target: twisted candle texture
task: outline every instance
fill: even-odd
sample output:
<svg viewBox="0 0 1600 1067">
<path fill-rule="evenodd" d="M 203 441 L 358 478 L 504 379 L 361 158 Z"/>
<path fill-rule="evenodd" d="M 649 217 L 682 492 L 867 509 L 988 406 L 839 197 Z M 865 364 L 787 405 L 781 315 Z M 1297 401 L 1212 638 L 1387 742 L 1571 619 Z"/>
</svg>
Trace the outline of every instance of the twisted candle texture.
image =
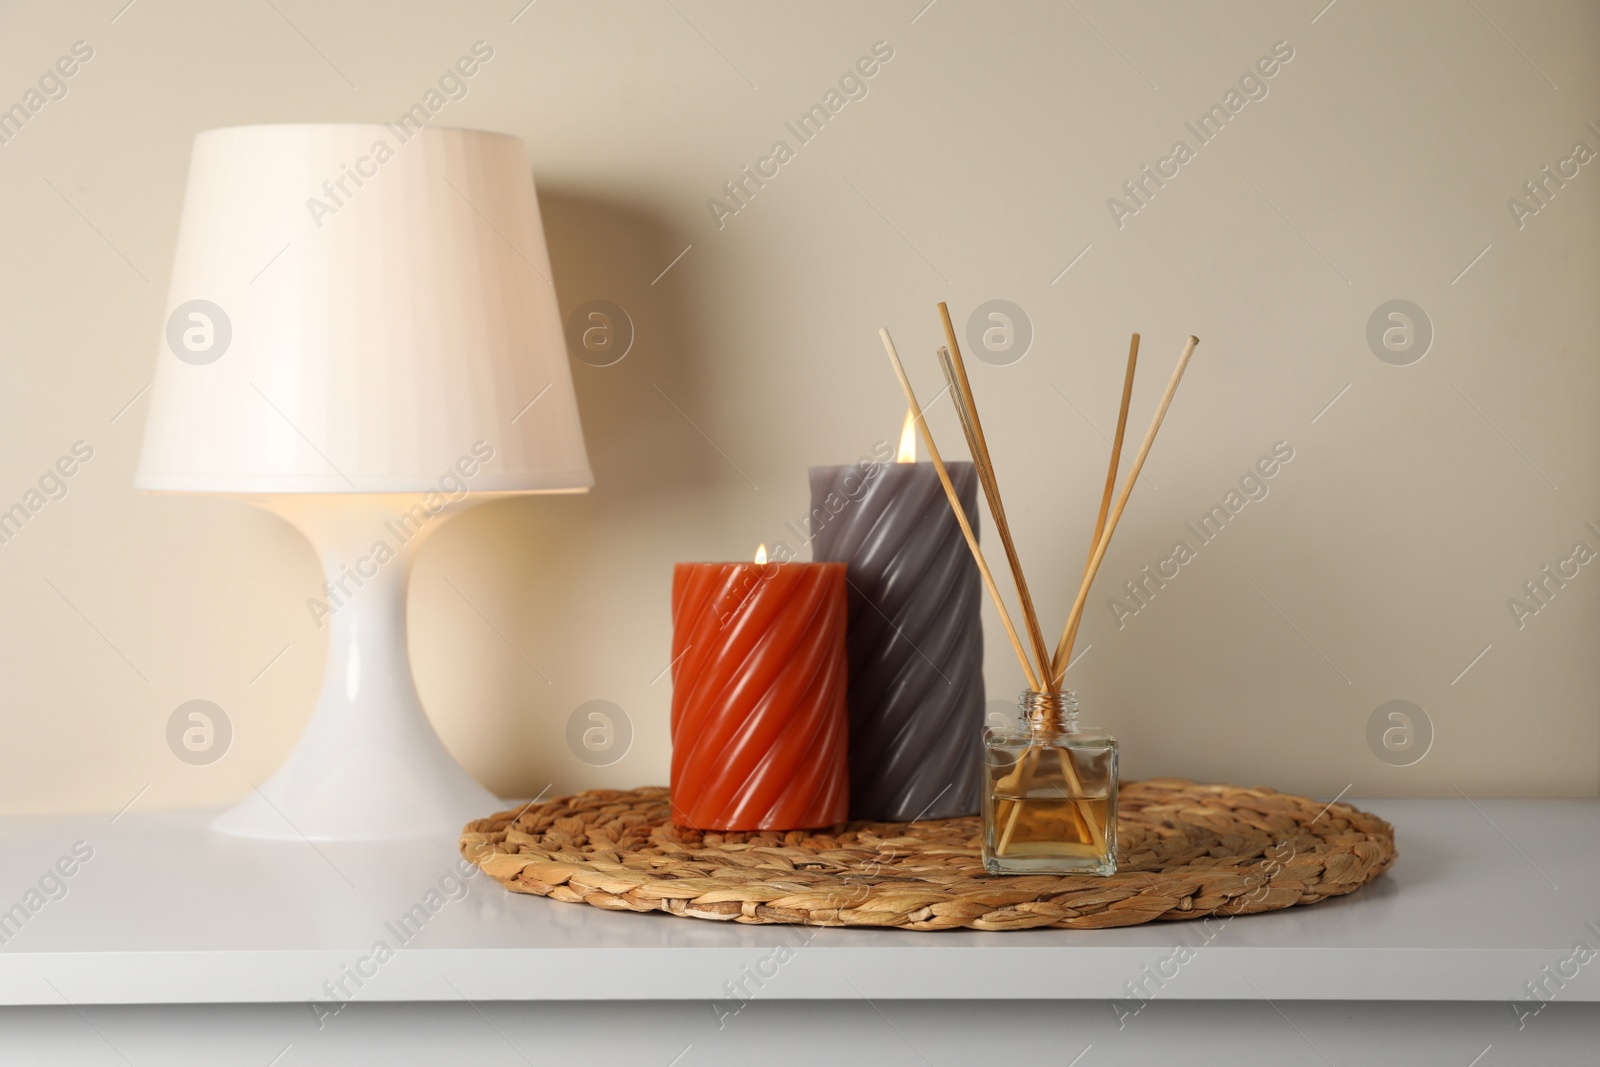
<svg viewBox="0 0 1600 1067">
<path fill-rule="evenodd" d="M 717 830 L 799 829 L 824 827 L 844 821 L 847 814 L 845 675 L 845 568 L 838 564 L 678 564 L 673 581 L 673 673 L 671 790 L 674 822 L 686 827 Z"/>
<path fill-rule="evenodd" d="M 897 821 L 977 814 L 980 805 L 984 700 L 980 577 L 931 463 L 882 464 L 873 478 L 863 481 L 856 467 L 822 467 L 811 470 L 815 559 L 846 562 L 849 587 L 850 818 Z M 976 470 L 971 463 L 950 463 L 947 468 L 974 531 L 978 525 Z"/>
</svg>

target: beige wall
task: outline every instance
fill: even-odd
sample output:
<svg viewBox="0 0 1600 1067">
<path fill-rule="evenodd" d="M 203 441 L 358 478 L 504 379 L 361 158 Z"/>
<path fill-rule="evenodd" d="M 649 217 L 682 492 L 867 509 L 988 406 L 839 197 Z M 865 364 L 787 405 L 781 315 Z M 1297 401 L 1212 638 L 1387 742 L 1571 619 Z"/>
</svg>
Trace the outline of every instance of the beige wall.
<svg viewBox="0 0 1600 1067">
<path fill-rule="evenodd" d="M 1147 339 L 1133 422 L 1142 427 L 1187 333 L 1204 340 L 1092 598 L 1073 678 L 1089 714 L 1122 737 L 1128 775 L 1177 774 L 1321 793 L 1594 795 L 1600 786 L 1595 650 L 1600 563 L 1586 565 L 1520 626 L 1507 601 L 1582 541 L 1600 551 L 1595 480 L 1599 163 L 1589 163 L 1521 226 L 1507 201 L 1581 142 L 1600 151 L 1600 10 L 1591 4 L 1334 3 L 1177 5 L 890 3 L 754 8 L 731 4 L 433 4 L 200 3 L 0 6 L 0 104 L 10 105 L 80 40 L 94 55 L 0 152 L 0 353 L 0 507 L 16 502 L 78 440 L 94 455 L 0 552 L 0 810 L 121 808 L 224 803 L 265 777 L 299 733 L 319 684 L 324 644 L 304 606 L 320 579 L 310 548 L 277 519 L 226 499 L 139 496 L 131 490 L 191 137 L 212 125 L 393 119 L 480 39 L 495 56 L 434 121 L 517 133 L 530 144 L 563 311 L 604 298 L 629 311 L 638 340 L 615 367 L 573 366 L 598 486 L 590 496 L 495 502 L 450 522 L 426 547 L 412 586 L 412 644 L 419 689 L 453 752 L 506 795 L 664 780 L 667 758 L 667 596 L 673 560 L 743 557 L 807 508 L 806 466 L 852 460 L 898 430 L 903 406 L 874 334 L 889 325 L 927 393 L 936 391 L 934 301 L 947 298 L 960 321 L 992 297 L 1023 307 L 1036 334 L 1023 360 L 973 368 L 1019 537 L 1047 618 L 1060 626 L 1087 546 L 1129 330 Z M 593 770 L 567 750 L 564 724 L 577 704 L 600 697 L 627 710 L 636 739 L 619 763 Z M 198 697 L 224 707 L 236 733 L 226 757 L 207 767 L 180 763 L 164 740 L 172 709 Z M 1393 367 L 1368 348 L 1368 317 L 1393 298 L 1424 308 L 1436 336 L 1421 362 Z M 1368 719 L 1390 699 L 1414 701 L 1435 733 L 1421 762 L 1391 767 L 1368 746 Z M 810 144 L 785 130 L 880 40 L 894 55 Z M 1185 530 L 1280 441 L 1294 455 L 1210 545 Z M 1294 54 L 1207 145 L 1186 129 L 1280 41 Z M 781 138 L 796 152 L 766 187 L 719 227 L 706 201 Z M 1119 629 L 1107 599 L 1184 539 L 1196 557 Z M 1119 227 L 1106 201 L 1183 138 L 1195 156 Z M 1021 682 L 990 611 L 989 692 L 1008 699 Z M 947 403 L 934 424 L 953 452 L 959 438 Z"/>
</svg>

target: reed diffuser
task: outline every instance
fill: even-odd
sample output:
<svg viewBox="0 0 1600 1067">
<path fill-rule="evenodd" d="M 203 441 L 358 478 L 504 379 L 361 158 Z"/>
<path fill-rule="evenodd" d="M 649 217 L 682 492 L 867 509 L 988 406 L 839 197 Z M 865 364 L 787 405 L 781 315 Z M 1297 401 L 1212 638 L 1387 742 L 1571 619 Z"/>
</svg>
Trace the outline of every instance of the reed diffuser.
<svg viewBox="0 0 1600 1067">
<path fill-rule="evenodd" d="M 1105 731 L 1079 724 L 1077 696 L 1061 688 L 1090 588 L 1198 340 L 1189 337 L 1119 495 L 1116 484 L 1139 347 L 1139 334 L 1132 335 L 1115 435 L 1087 564 L 1064 630 L 1052 653 L 1048 650 L 1012 536 L 980 418 L 946 304 L 937 307 L 948 344 L 936 352 L 1015 584 L 1026 634 L 1026 648 L 975 536 L 888 331 L 880 329 L 880 336 L 956 518 L 1027 681 L 1017 722 L 1004 729 L 990 729 L 984 737 L 983 858 L 986 869 L 994 874 L 1114 874 L 1116 867 L 1117 742 Z"/>
</svg>

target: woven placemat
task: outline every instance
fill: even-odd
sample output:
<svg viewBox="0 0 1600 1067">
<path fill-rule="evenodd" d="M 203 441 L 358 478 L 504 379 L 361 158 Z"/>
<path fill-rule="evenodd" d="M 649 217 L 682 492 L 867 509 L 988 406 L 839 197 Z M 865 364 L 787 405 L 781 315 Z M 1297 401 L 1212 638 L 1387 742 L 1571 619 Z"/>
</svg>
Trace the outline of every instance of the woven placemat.
<svg viewBox="0 0 1600 1067">
<path fill-rule="evenodd" d="M 1345 803 L 1328 804 L 1267 789 L 1154 779 L 1123 784 L 1118 797 L 1119 872 L 1113 876 L 993 876 L 983 871 L 979 846 L 980 820 L 974 817 L 906 823 L 853 822 L 821 832 L 699 832 L 672 825 L 665 789 L 597 790 L 526 806 L 467 824 L 460 842 L 463 854 L 511 891 L 604 908 L 738 922 L 941 929 L 1013 930 L 1040 927 L 1094 928 L 1276 910 L 1349 893 L 1382 874 L 1397 856 L 1392 826 Z"/>
</svg>

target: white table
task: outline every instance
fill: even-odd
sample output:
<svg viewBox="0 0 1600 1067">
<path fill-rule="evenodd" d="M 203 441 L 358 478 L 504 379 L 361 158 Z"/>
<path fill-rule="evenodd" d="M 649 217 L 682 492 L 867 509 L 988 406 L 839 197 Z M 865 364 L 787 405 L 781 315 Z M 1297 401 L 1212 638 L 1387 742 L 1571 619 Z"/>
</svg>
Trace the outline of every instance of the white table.
<svg viewBox="0 0 1600 1067">
<path fill-rule="evenodd" d="M 198 812 L 0 819 L 0 1062 L 210 1064 L 412 1063 L 570 1062 L 577 1055 L 608 1063 L 853 1062 L 965 1064 L 1007 1055 L 1029 1063 L 1148 1063 L 1163 1055 L 1190 1063 L 1235 1063 L 1246 1053 L 1271 1063 L 1408 1064 L 1600 1063 L 1600 801 L 1357 801 L 1397 825 L 1401 858 L 1390 874 L 1348 898 L 1204 927 L 1192 921 L 1099 931 L 917 932 L 742 926 L 593 909 L 508 894 L 481 874 L 463 879 L 452 841 L 370 845 L 260 844 L 215 836 Z M 1538 1011 L 1525 983 L 1542 981 L 1548 1004 Z"/>
</svg>

